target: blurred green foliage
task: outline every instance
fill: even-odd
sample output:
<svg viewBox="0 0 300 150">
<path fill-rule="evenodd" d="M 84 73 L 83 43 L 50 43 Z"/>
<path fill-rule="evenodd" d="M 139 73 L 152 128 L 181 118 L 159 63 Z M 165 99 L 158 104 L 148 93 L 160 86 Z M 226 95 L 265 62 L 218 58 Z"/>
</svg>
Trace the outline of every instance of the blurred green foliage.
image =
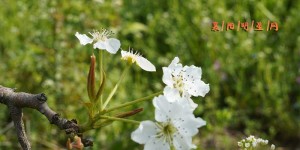
<svg viewBox="0 0 300 150">
<path fill-rule="evenodd" d="M 75 36 L 75 32 L 86 33 L 95 29 L 108 28 L 115 32 L 115 36 L 121 41 L 123 50 L 130 46 L 139 51 L 152 62 L 156 65 L 158 71 L 154 73 L 145 72 L 135 66 L 125 79 L 112 101 L 111 106 L 145 96 L 163 89 L 164 85 L 161 80 L 163 66 L 167 66 L 175 56 L 179 56 L 183 64 L 201 66 L 203 71 L 202 77 L 205 82 L 210 84 L 211 90 L 205 98 L 193 98 L 199 105 L 195 113 L 207 121 L 207 126 L 202 128 L 194 140 L 199 149 L 237 149 L 237 141 L 251 134 L 268 139 L 278 147 L 289 149 L 299 148 L 300 134 L 300 21 L 300 1 L 288 0 L 268 0 L 264 1 L 254 0 L 239 1 L 235 0 L 224 1 L 212 0 L 171 0 L 167 1 L 135 0 L 79 0 L 75 1 L 45 0 L 36 1 L 22 0 L 15 1 L 7 0 L 0 0 L 0 84 L 9 87 L 14 87 L 21 91 L 36 93 L 45 92 L 48 96 L 48 102 L 52 108 L 63 116 L 69 118 L 76 118 L 81 123 L 86 122 L 87 112 L 81 103 L 88 100 L 86 88 L 86 80 L 89 63 L 89 57 L 92 53 L 92 46 L 81 46 Z M 64 147 L 67 137 L 54 126 L 50 125 L 46 118 L 35 111 L 26 109 L 24 119 L 26 127 L 33 149 L 59 149 Z M 130 133 L 138 126 L 122 123 L 113 123 L 112 126 L 87 133 L 94 141 L 94 149 L 142 149 L 142 147 L 130 140 Z M 14 129 L 11 125 L 8 111 L 4 105 L 0 105 L 0 149 L 18 149 L 18 144 Z M 259 32 L 231 31 L 215 32 L 211 31 L 212 21 L 223 22 L 234 22 L 236 26 L 238 21 L 251 23 L 252 20 L 263 22 L 264 31 Z M 109 79 L 105 90 L 107 94 L 117 81 L 124 67 L 124 62 L 120 62 L 120 54 L 112 55 L 105 53 L 105 68 Z M 150 101 L 131 108 L 144 107 L 145 111 L 131 118 L 141 120 L 154 119 L 153 108 Z M 266 31 L 265 27 L 268 20 L 277 22 L 279 26 L 279 31 Z"/>
</svg>

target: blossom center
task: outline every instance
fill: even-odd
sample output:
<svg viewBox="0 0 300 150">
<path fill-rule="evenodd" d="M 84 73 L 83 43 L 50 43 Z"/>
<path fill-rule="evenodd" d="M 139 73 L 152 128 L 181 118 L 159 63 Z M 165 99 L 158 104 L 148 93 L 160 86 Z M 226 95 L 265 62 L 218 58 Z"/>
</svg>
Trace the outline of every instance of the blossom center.
<svg viewBox="0 0 300 150">
<path fill-rule="evenodd" d="M 156 134 L 156 138 L 160 138 L 165 142 L 169 143 L 171 146 L 173 142 L 173 136 L 176 132 L 177 130 L 174 126 L 169 120 L 168 122 L 164 123 L 157 123 L 158 128 L 159 126 L 160 131 Z"/>
<path fill-rule="evenodd" d="M 134 53 L 133 51 L 128 51 L 130 52 L 126 52 L 124 55 L 124 57 L 123 55 L 121 59 L 123 60 L 127 60 L 130 64 L 131 62 L 131 64 L 136 62 L 137 57 L 138 57 L 141 55 L 137 52 Z"/>
<path fill-rule="evenodd" d="M 184 86 L 182 73 L 179 74 L 175 76 L 174 77 L 174 74 L 172 78 L 174 82 L 173 83 L 174 88 L 178 89 L 180 93 L 181 94 L 182 94 L 184 90 Z"/>
<path fill-rule="evenodd" d="M 165 135 L 173 135 L 174 132 L 175 134 L 176 128 L 171 124 L 169 123 L 164 126 L 163 127 L 162 133 L 163 131 Z"/>
<path fill-rule="evenodd" d="M 96 30 L 92 32 L 88 33 L 93 37 L 93 40 L 98 41 L 103 41 L 107 40 L 108 37 L 111 36 L 112 33 L 113 35 L 112 31 L 110 31 L 106 29 L 102 29 L 102 32 L 100 32 Z"/>
</svg>

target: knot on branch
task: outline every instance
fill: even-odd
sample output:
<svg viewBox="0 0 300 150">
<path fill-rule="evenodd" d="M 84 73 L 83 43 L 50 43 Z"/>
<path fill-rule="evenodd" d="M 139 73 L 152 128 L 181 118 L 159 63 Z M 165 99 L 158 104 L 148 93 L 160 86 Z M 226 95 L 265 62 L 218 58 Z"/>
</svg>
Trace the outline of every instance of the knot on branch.
<svg viewBox="0 0 300 150">
<path fill-rule="evenodd" d="M 73 133 L 78 134 L 79 132 L 79 128 L 77 124 L 77 121 L 74 119 L 73 118 L 70 122 L 69 120 L 63 125 L 63 129 L 65 129 L 67 135 L 68 134 Z"/>
<path fill-rule="evenodd" d="M 47 100 L 47 98 L 45 94 L 43 93 L 42 93 L 38 95 L 37 99 L 42 102 L 46 102 Z"/>
<path fill-rule="evenodd" d="M 50 121 L 51 124 L 55 124 L 59 122 L 60 119 L 59 114 L 55 114 Z"/>
<path fill-rule="evenodd" d="M 77 135 L 79 133 L 79 129 L 80 130 L 76 120 L 75 119 L 69 120 L 62 118 L 61 118 L 59 114 L 55 114 L 50 121 L 51 124 L 55 124 L 56 125 L 61 129 L 65 130 L 66 134 L 70 134 L 73 133 Z"/>
<path fill-rule="evenodd" d="M 84 139 L 83 137 L 82 142 L 85 148 L 86 147 L 90 147 L 91 146 L 92 148 L 93 144 L 93 141 L 89 139 Z"/>
</svg>

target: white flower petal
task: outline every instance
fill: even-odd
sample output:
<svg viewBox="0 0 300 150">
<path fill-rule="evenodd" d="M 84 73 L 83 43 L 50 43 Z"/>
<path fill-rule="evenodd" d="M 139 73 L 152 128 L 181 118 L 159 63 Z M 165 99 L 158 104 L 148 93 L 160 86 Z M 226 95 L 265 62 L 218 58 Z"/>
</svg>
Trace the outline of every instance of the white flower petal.
<svg viewBox="0 0 300 150">
<path fill-rule="evenodd" d="M 123 57 L 129 52 L 127 52 L 123 50 L 121 50 L 121 56 Z"/>
<path fill-rule="evenodd" d="M 165 87 L 164 90 L 164 95 L 163 95 L 167 101 L 172 103 L 173 105 L 172 106 L 177 108 L 178 107 L 182 107 L 180 108 L 184 110 L 181 112 L 190 112 L 192 113 L 198 105 L 194 103 L 190 97 L 185 96 L 181 96 L 179 91 L 176 89 L 168 87 Z M 173 104 L 174 102 L 176 104 Z"/>
<path fill-rule="evenodd" d="M 173 87 L 173 84 L 172 73 L 171 69 L 167 68 L 168 67 L 163 67 L 163 78 L 162 79 L 165 84 L 170 87 Z"/>
<path fill-rule="evenodd" d="M 187 98 L 191 98 L 191 93 L 190 95 L 187 91 L 183 91 L 182 96 L 183 97 Z"/>
<path fill-rule="evenodd" d="M 181 99 L 181 97 L 179 91 L 176 89 L 168 87 L 165 87 L 164 90 L 164 95 L 169 102 L 175 102 L 177 100 Z"/>
<path fill-rule="evenodd" d="M 183 64 L 179 63 L 179 58 L 177 57 L 175 57 L 172 61 L 170 65 L 169 64 L 168 69 L 172 70 L 171 71 L 171 74 L 174 76 L 179 76 L 182 71 L 182 65 Z"/>
<path fill-rule="evenodd" d="M 167 86 L 164 89 L 164 95 L 169 102 L 172 102 L 179 101 L 180 105 L 183 105 L 181 106 L 186 107 L 191 109 L 191 111 L 193 111 L 197 108 L 198 104 L 194 103 L 195 102 L 191 99 L 189 94 L 185 92 L 184 92 L 182 96 L 180 96 L 180 94 L 178 90 L 174 88 L 171 88 Z"/>
<path fill-rule="evenodd" d="M 199 118 L 194 118 L 196 117 L 192 114 L 188 114 L 183 118 L 181 118 L 181 120 L 174 122 L 174 126 L 176 126 L 181 135 L 186 136 L 193 136 L 198 133 L 198 128 L 202 127 L 202 126 L 206 125 L 206 123 L 203 119 Z"/>
<path fill-rule="evenodd" d="M 177 66 L 169 68 L 172 70 L 172 76 L 177 77 L 182 76 L 182 72 L 183 70 L 181 66 Z"/>
<path fill-rule="evenodd" d="M 189 67 L 187 66 L 184 67 L 185 73 L 183 74 L 184 82 L 184 87 L 185 91 L 186 91 L 191 95 L 196 96 L 200 96 L 204 97 L 209 91 L 209 85 L 204 83 L 201 79 L 202 71 L 200 67 L 197 67 L 192 65 L 192 66 Z"/>
<path fill-rule="evenodd" d="M 114 38 L 110 38 L 105 41 L 106 46 L 106 50 L 110 53 L 115 54 L 119 49 L 121 44 L 120 41 Z"/>
<path fill-rule="evenodd" d="M 143 70 L 150 71 L 156 71 L 156 69 L 154 65 L 149 61 L 143 57 L 139 56 L 136 58 L 136 62 Z"/>
<path fill-rule="evenodd" d="M 89 44 L 93 42 L 93 39 L 89 38 L 86 34 L 81 34 L 77 32 L 76 31 L 75 36 L 79 39 L 80 43 L 80 44 L 84 45 Z"/>
<path fill-rule="evenodd" d="M 171 67 L 176 67 L 177 66 L 182 67 L 182 64 L 179 63 L 179 58 L 177 57 L 175 57 L 172 61 L 170 65 L 168 66 Z"/>
<path fill-rule="evenodd" d="M 157 128 L 154 122 L 150 121 L 142 121 L 139 126 L 138 129 L 136 129 L 133 133 L 132 131 L 131 138 L 132 140 L 140 144 L 144 144 L 148 142 L 146 141 L 149 141 L 151 137 L 155 137 L 155 136 L 157 132 Z"/>
<path fill-rule="evenodd" d="M 164 96 L 160 95 L 159 97 L 155 97 L 153 100 L 153 104 L 155 108 L 155 120 L 159 122 L 166 122 L 168 120 L 169 116 L 167 112 L 168 112 L 169 109 L 170 111 L 170 102 L 168 102 Z"/>
<path fill-rule="evenodd" d="M 191 66 L 186 66 L 182 69 L 185 70 L 187 76 L 188 74 L 189 76 L 189 78 L 197 79 L 201 79 L 202 73 L 202 69 L 199 67 L 197 67 L 193 65 Z M 185 78 L 187 78 L 186 76 Z"/>
<path fill-rule="evenodd" d="M 106 43 L 103 41 L 99 41 L 97 42 L 96 42 L 93 46 L 94 49 L 99 48 L 97 49 L 104 50 L 106 49 Z"/>
<path fill-rule="evenodd" d="M 135 53 L 132 51 L 128 51 L 130 52 L 124 51 L 122 49 L 121 53 L 122 57 L 123 60 L 127 60 L 131 63 L 137 63 L 137 65 L 141 67 L 143 70 L 150 71 L 156 71 L 156 69 L 154 65 L 149 61 L 145 58 L 141 56 L 140 55 L 140 54 L 136 52 Z"/>
<path fill-rule="evenodd" d="M 200 96 L 204 97 L 209 91 L 210 89 L 209 84 L 205 84 L 203 81 L 199 80 L 197 81 L 192 81 L 195 83 L 190 82 L 186 82 L 185 87 L 185 88 L 189 94 L 193 95 L 194 96 Z"/>
<path fill-rule="evenodd" d="M 161 95 L 159 97 L 155 97 L 153 101 L 153 104 L 155 108 L 155 117 L 156 121 L 161 122 L 167 122 L 168 119 L 172 119 L 184 118 L 186 114 L 187 115 L 192 114 L 193 110 L 190 109 L 189 103 L 187 103 L 187 99 L 180 98 L 179 100 L 175 100 L 174 102 L 169 102 L 165 96 Z"/>
<path fill-rule="evenodd" d="M 194 103 L 195 102 L 191 99 L 189 94 L 187 93 L 183 93 L 183 95 L 181 98 L 179 91 L 177 89 L 173 88 L 171 88 L 167 86 L 167 87 L 164 88 L 164 96 L 166 97 L 167 101 L 172 102 L 178 101 L 182 107 L 189 109 L 193 112 L 196 108 L 197 108 L 198 104 Z"/>
<path fill-rule="evenodd" d="M 187 98 L 188 102 L 191 107 L 191 108 L 193 111 L 197 108 L 198 104 L 194 103 L 194 102 L 191 98 Z"/>
<path fill-rule="evenodd" d="M 196 148 L 196 146 L 192 144 L 192 137 L 185 137 L 181 135 L 177 132 L 173 137 L 173 143 L 176 150 L 188 150 L 192 148 L 194 148 L 192 149 Z"/>
<path fill-rule="evenodd" d="M 145 144 L 144 149 L 145 150 L 170 150 L 170 145 L 165 141 L 162 139 L 152 138 Z"/>
</svg>

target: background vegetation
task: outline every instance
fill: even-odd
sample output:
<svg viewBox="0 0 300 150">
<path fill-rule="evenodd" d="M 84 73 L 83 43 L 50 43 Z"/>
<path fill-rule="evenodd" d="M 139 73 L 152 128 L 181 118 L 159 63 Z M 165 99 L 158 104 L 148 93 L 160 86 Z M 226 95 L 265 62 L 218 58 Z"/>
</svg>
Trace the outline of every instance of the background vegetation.
<svg viewBox="0 0 300 150">
<path fill-rule="evenodd" d="M 300 43 L 300 1 L 292 0 L 268 0 L 264 1 L 254 0 L 243 1 L 231 0 L 226 1 L 210 0 L 172 0 L 166 1 L 136 0 L 79 0 L 75 1 L 45 0 L 34 1 L 26 0 L 0 0 L 0 84 L 9 87 L 14 87 L 21 91 L 36 93 L 45 92 L 48 96 L 50 106 L 67 118 L 77 118 L 81 124 L 86 120 L 88 114 L 80 102 L 88 100 L 86 88 L 86 79 L 92 47 L 80 45 L 78 41 L 74 35 L 76 31 L 86 33 L 95 29 L 108 28 L 116 32 L 114 36 L 121 40 L 123 50 L 130 46 L 139 51 L 157 66 L 158 71 L 154 73 L 146 72 L 135 66 L 126 78 L 110 106 L 132 100 L 161 90 L 164 86 L 161 80 L 163 66 L 167 66 L 175 56 L 179 56 L 183 64 L 201 66 L 203 71 L 203 80 L 211 86 L 209 94 L 204 98 L 194 98 L 199 105 L 195 113 L 207 121 L 207 126 L 202 128 L 194 140 L 199 149 L 237 149 L 237 141 L 251 134 L 264 138 L 284 149 L 293 149 L 300 148 Z M 38 113 L 31 110 L 26 110 L 24 115 L 27 132 L 30 138 L 33 149 L 57 149 L 64 148 L 66 136 L 54 126 L 50 125 L 46 118 Z M 130 133 L 138 126 L 115 122 L 112 126 L 87 133 L 95 141 L 94 149 L 142 149 L 142 147 L 130 140 Z M 7 109 L 4 105 L 0 105 L 0 149 L 15 149 L 19 146 Z M 257 32 L 233 31 L 211 32 L 212 21 L 223 22 L 249 22 L 253 21 L 263 21 L 264 31 Z M 120 59 L 120 53 L 113 55 L 105 54 L 105 66 L 109 80 L 106 89 L 107 93 L 117 81 L 124 66 Z M 145 111 L 132 118 L 140 120 L 154 119 L 153 107 L 150 101 L 135 107 L 144 107 Z M 268 20 L 277 22 L 279 26 L 279 31 L 266 31 L 265 27 Z"/>
</svg>

